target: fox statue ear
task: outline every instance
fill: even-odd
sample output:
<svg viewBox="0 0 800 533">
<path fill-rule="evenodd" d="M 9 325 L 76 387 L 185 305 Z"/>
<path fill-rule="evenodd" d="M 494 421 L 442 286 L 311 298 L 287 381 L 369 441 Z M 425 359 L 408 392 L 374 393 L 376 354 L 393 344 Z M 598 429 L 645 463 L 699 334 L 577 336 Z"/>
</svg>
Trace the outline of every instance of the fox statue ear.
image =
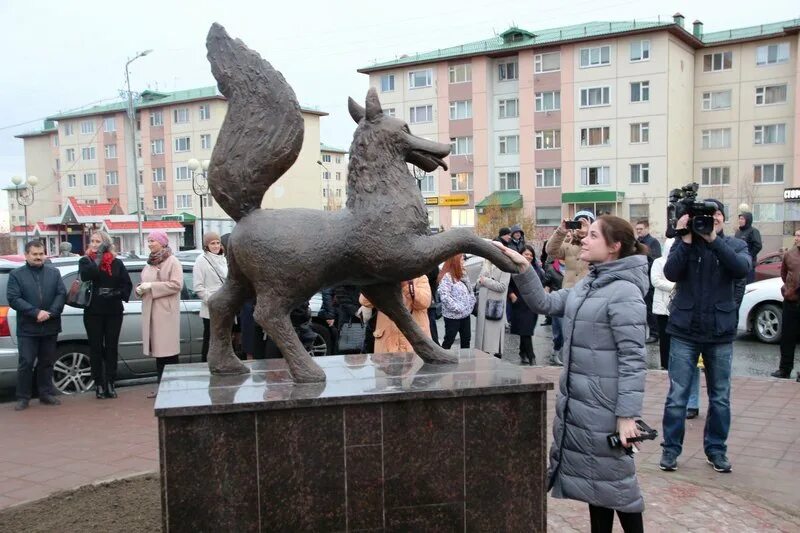
<svg viewBox="0 0 800 533">
<path fill-rule="evenodd" d="M 366 113 L 365 109 L 358 104 L 351 98 L 349 96 L 348 101 L 348 109 L 350 114 L 354 121 L 358 124 L 365 117 Z"/>
<path fill-rule="evenodd" d="M 377 90 L 373 87 L 368 90 L 366 101 L 366 116 L 367 120 L 371 121 L 375 120 L 378 116 L 382 115 L 382 109 L 381 104 L 379 100 Z"/>
</svg>

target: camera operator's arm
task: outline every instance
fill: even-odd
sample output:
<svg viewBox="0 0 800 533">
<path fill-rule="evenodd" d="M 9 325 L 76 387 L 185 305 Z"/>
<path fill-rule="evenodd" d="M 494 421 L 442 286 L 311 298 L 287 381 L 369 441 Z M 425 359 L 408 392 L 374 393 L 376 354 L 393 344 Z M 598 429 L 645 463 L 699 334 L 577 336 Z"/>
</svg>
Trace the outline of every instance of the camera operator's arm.
<svg viewBox="0 0 800 533">
<path fill-rule="evenodd" d="M 740 239 L 727 239 L 718 238 L 710 241 L 709 246 L 716 256 L 721 266 L 727 270 L 734 279 L 746 277 L 751 268 L 751 257 L 746 243 Z"/>
<path fill-rule="evenodd" d="M 670 249 L 664 268 L 664 275 L 668 281 L 676 282 L 682 277 L 688 265 L 692 239 L 692 234 L 689 232 L 681 236 L 680 240 L 676 240 Z M 688 215 L 684 215 L 676 222 L 676 230 L 687 229 L 689 219 Z"/>
</svg>

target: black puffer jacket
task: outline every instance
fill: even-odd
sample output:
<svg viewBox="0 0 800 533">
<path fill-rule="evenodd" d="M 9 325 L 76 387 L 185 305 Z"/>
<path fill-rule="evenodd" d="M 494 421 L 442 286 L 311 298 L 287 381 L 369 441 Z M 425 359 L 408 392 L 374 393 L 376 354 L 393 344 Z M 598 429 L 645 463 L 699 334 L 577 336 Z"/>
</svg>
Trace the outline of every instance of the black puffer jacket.
<svg viewBox="0 0 800 533">
<path fill-rule="evenodd" d="M 7 297 L 10 307 L 17 311 L 17 325 L 16 332 L 18 336 L 28 337 L 47 336 L 56 335 L 61 332 L 61 314 L 66 300 L 66 291 L 58 270 L 52 266 L 32 267 L 27 264 L 14 270 L 10 273 L 7 286 Z M 51 314 L 51 318 L 43 322 L 37 322 L 37 314 L 43 310 Z"/>
<path fill-rule="evenodd" d="M 752 260 L 752 269 L 756 264 L 756 259 L 763 246 L 760 231 L 752 226 L 753 218 L 752 214 L 748 212 L 745 212 L 741 214 L 745 219 L 745 225 L 739 227 L 735 234 L 735 237 L 744 241 L 747 245 L 748 251 Z"/>
</svg>

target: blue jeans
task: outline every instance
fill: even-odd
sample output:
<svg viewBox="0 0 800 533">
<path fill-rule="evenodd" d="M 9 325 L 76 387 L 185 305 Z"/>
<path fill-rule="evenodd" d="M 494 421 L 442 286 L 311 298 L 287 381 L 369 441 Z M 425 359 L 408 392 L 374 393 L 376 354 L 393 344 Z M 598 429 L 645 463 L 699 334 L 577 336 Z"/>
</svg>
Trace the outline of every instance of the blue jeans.
<svg viewBox="0 0 800 533">
<path fill-rule="evenodd" d="M 727 453 L 726 441 L 730 427 L 730 398 L 732 351 L 732 343 L 712 344 L 699 344 L 673 336 L 671 340 L 669 370 L 670 386 L 665 405 L 663 420 L 664 450 L 677 457 L 681 454 L 685 428 L 685 419 L 688 401 L 691 392 L 692 378 L 696 374 L 699 355 L 703 354 L 709 401 L 709 408 L 704 430 L 704 449 L 707 456 Z"/>
<path fill-rule="evenodd" d="M 551 316 L 552 337 L 553 343 L 553 348 L 555 351 L 559 351 L 563 345 L 562 318 L 563 317 Z"/>
<path fill-rule="evenodd" d="M 696 368 L 692 378 L 690 389 L 690 394 L 687 405 L 687 409 L 697 409 L 699 412 L 700 406 L 700 369 Z"/>
</svg>

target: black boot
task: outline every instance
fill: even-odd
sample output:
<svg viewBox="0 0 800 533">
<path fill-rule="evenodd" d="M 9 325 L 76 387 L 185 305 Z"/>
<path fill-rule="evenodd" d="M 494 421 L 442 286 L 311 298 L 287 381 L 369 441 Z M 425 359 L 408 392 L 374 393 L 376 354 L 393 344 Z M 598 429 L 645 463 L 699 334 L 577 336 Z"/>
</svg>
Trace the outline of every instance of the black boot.
<svg viewBox="0 0 800 533">
<path fill-rule="evenodd" d="M 106 388 L 106 392 L 105 394 L 106 398 L 117 398 L 117 395 L 113 381 L 109 381 Z"/>
<path fill-rule="evenodd" d="M 529 366 L 534 366 L 536 357 L 535 354 L 536 353 L 531 353 L 530 355 L 529 353 L 528 362 Z"/>
<path fill-rule="evenodd" d="M 104 386 L 98 383 L 95 387 L 96 397 L 98 399 L 103 399 L 107 397 L 106 394 L 106 390 Z"/>
</svg>

